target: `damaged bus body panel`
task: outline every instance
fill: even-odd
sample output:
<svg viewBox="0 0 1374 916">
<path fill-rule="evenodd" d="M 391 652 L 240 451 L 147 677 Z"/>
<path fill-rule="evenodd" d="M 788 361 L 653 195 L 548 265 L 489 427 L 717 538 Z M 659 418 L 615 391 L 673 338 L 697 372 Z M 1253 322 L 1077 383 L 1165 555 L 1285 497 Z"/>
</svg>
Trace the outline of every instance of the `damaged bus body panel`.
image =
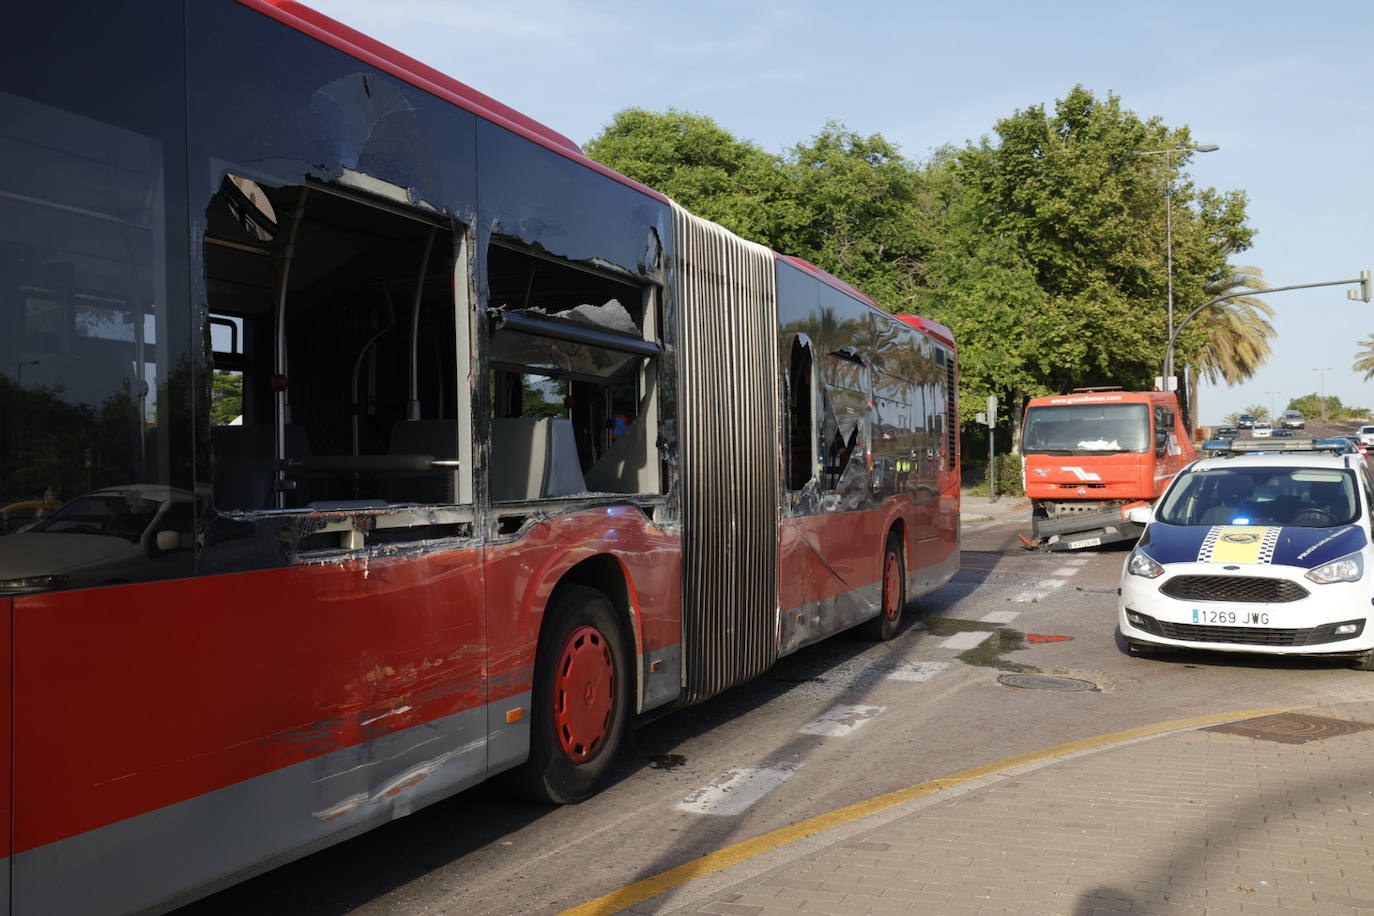
<svg viewBox="0 0 1374 916">
<path fill-rule="evenodd" d="M 949 580 L 958 561 L 953 340 L 940 328 L 896 319 L 818 269 L 744 241 L 587 159 L 569 140 L 451 79 L 289 0 L 155 0 L 135 20 L 96 2 L 30 10 L 0 81 L 0 133 L 18 165 L 0 178 L 0 361 L 5 412 L 0 497 L 34 517 L 0 536 L 3 681 L 0 799 L 10 818 L 0 913 L 163 909 L 409 812 L 498 773 L 529 797 L 571 803 L 597 790 L 636 714 L 702 700 L 764 672 L 779 656 L 858 622 L 889 638 L 907 600 Z"/>
</svg>

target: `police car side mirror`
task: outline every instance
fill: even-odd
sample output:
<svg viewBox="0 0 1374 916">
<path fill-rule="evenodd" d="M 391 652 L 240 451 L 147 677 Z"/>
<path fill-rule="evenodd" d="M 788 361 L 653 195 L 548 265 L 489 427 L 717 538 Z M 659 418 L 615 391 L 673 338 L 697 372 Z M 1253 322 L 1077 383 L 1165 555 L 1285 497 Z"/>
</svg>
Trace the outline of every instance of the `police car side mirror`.
<svg viewBox="0 0 1374 916">
<path fill-rule="evenodd" d="M 1153 506 L 1137 506 L 1128 510 L 1126 514 L 1126 519 L 1133 523 L 1144 525 L 1150 523 L 1153 519 Z"/>
</svg>

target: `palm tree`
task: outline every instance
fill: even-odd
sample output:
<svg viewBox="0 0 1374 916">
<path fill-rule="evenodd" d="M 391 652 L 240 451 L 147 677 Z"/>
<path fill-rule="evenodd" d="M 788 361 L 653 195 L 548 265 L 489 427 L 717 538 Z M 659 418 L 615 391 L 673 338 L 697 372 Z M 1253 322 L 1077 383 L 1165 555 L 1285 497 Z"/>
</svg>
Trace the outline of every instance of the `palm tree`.
<svg viewBox="0 0 1374 916">
<path fill-rule="evenodd" d="M 1363 372 L 1365 381 L 1369 381 L 1374 375 L 1374 335 L 1373 333 L 1360 342 L 1352 368 L 1353 370 Z"/>
<path fill-rule="evenodd" d="M 1221 382 L 1233 386 L 1250 378 L 1272 353 L 1271 340 L 1276 332 L 1269 321 L 1274 315 L 1273 308 L 1256 298 L 1243 295 L 1208 309 L 1196 317 L 1206 335 L 1206 344 L 1198 354 L 1196 364 L 1188 367 L 1189 393 L 1196 392 L 1199 377 L 1205 377 L 1212 385 Z M 1228 264 L 1204 285 L 1204 294 L 1210 299 L 1250 290 L 1267 289 L 1260 268 Z M 1189 404 L 1190 428 L 1196 429 L 1196 398 L 1192 397 Z"/>
</svg>

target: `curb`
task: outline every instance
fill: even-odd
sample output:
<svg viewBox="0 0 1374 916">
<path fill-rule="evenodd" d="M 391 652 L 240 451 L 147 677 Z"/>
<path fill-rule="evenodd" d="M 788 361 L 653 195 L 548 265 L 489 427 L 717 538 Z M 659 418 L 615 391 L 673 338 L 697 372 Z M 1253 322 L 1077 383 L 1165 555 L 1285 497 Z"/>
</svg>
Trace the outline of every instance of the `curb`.
<svg viewBox="0 0 1374 916">
<path fill-rule="evenodd" d="M 1027 752 L 937 778 L 830 811 L 726 847 L 561 912 L 558 916 L 609 916 L 666 893 L 805 840 L 830 845 L 820 838 L 828 832 L 848 827 L 854 832 L 872 827 L 872 823 L 858 823 L 883 814 L 886 822 L 916 809 L 996 783 L 1004 778 L 1076 757 L 1140 741 L 1219 724 L 1287 712 L 1308 706 L 1288 706 L 1207 715 L 1156 723 Z M 721 888 L 716 888 L 694 898 L 700 900 Z M 737 884 L 740 879 L 730 879 L 725 886 Z"/>
</svg>

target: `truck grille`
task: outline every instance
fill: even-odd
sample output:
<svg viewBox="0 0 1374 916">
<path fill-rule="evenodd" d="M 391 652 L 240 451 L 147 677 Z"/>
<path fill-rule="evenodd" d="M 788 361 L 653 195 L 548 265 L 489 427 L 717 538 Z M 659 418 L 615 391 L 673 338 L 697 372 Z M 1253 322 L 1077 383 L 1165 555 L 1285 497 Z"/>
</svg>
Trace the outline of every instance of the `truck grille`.
<svg viewBox="0 0 1374 916">
<path fill-rule="evenodd" d="M 1192 601 L 1247 602 L 1254 603 L 1280 603 L 1296 601 L 1309 596 L 1307 590 L 1291 580 L 1275 578 L 1236 576 L 1185 575 L 1172 578 L 1159 589 L 1162 593 L 1177 599 Z"/>
</svg>

